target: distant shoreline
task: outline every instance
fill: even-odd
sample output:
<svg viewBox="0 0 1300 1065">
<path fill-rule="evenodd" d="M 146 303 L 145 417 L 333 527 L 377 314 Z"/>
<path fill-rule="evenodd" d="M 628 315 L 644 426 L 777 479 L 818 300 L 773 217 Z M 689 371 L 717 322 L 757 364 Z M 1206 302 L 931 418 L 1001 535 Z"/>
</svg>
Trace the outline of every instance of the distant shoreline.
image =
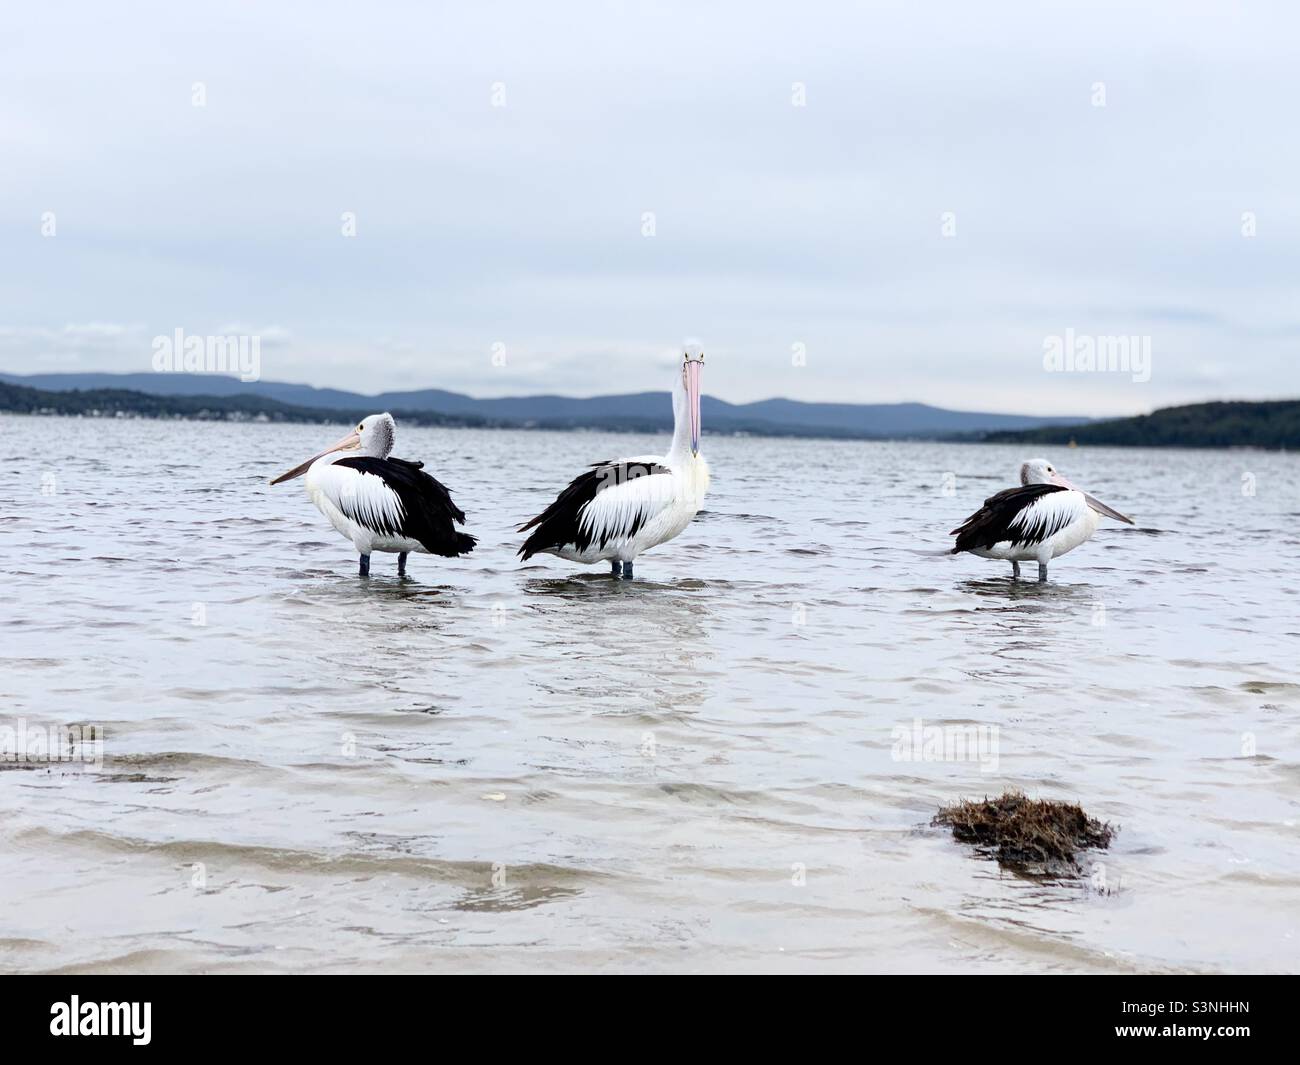
<svg viewBox="0 0 1300 1065">
<path fill-rule="evenodd" d="M 1222 401 L 1159 409 L 1147 415 L 1101 421 L 1011 429 L 913 430 L 872 432 L 848 426 L 779 423 L 744 417 L 710 421 L 709 428 L 717 435 L 836 440 L 979 442 L 1036 446 L 1107 446 L 1284 451 L 1300 449 L 1300 400 Z M 234 423 L 345 424 L 374 413 L 374 407 L 334 408 L 300 406 L 259 395 L 161 395 L 118 388 L 57 391 L 37 389 L 0 380 L 0 411 L 17 414 L 122 420 L 127 419 L 214 421 Z M 434 427 L 659 434 L 672 429 L 666 409 L 662 415 L 585 413 L 581 416 L 515 418 L 390 407 L 392 415 L 406 424 Z"/>
<path fill-rule="evenodd" d="M 74 413 L 49 410 L 28 411 L 0 408 L 0 415 L 114 422 L 137 421 L 238 425 L 344 425 L 358 419 L 335 416 L 318 420 L 239 416 L 210 412 L 206 415 L 119 413 Z M 891 436 L 840 435 L 782 432 L 767 432 L 726 429 L 706 434 L 719 438 L 823 440 L 838 442 L 983 445 L 1006 446 L 1017 443 L 1029 446 L 1071 447 L 1070 443 L 1056 444 L 1039 441 L 1004 440 L 1005 433 L 974 435 L 970 434 Z M 441 422 L 404 416 L 399 412 L 393 412 L 398 421 L 426 428 L 552 433 L 609 433 L 621 435 L 657 435 L 671 430 L 671 426 L 637 428 L 625 426 L 522 424 L 468 424 L 458 421 Z M 1073 446 L 1081 450 L 1088 448 L 1136 448 L 1159 451 L 1228 451 L 1269 454 L 1290 453 L 1294 448 L 1245 444 L 1134 444 L 1091 442 L 1085 444 L 1076 442 Z"/>
<path fill-rule="evenodd" d="M 338 408 L 305 407 L 255 395 L 160 395 L 124 389 L 100 389 L 57 391 L 30 388 L 0 380 L 0 411 L 16 414 L 119 420 L 138 419 L 290 424 L 348 424 L 374 412 L 374 407 Z M 659 434 L 672 430 L 672 420 L 667 408 L 662 415 L 510 418 L 391 407 L 389 412 L 402 423 L 431 427 Z M 753 419 L 736 419 L 711 425 L 713 433 L 720 435 L 784 438 L 884 440 L 978 438 L 978 434 L 918 431 L 910 433 L 868 433 L 845 427 L 787 425 Z"/>
<path fill-rule="evenodd" d="M 221 374 L 167 373 L 65 373 L 18 375 L 0 372 L 0 397 L 5 386 L 33 391 L 10 393 L 9 409 L 87 410 L 87 397 L 104 407 L 150 413 L 175 410 L 185 414 L 197 413 L 196 402 L 212 412 L 231 410 L 260 411 L 289 420 L 350 418 L 356 413 L 403 412 L 422 421 L 471 425 L 583 427 L 658 430 L 672 425 L 672 408 L 668 392 L 617 393 L 582 397 L 551 394 L 480 397 L 434 388 L 372 394 L 260 379 L 249 381 Z M 1089 423 L 1089 418 L 949 409 L 918 402 L 856 403 L 791 400 L 778 397 L 737 404 L 706 392 L 701 401 L 704 420 L 713 430 L 834 438 L 931 437 Z"/>
</svg>

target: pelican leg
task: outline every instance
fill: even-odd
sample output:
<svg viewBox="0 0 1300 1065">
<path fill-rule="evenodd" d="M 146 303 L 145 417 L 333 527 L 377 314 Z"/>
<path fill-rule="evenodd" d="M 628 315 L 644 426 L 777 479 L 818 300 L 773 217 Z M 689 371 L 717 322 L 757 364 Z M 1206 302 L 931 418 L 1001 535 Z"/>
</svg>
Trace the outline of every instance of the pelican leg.
<svg viewBox="0 0 1300 1065">
<path fill-rule="evenodd" d="M 399 576 L 404 576 L 406 572 L 406 565 L 408 556 L 408 552 L 400 552 L 398 558 L 398 569 L 397 571 Z"/>
<path fill-rule="evenodd" d="M 1013 573 L 1013 579 L 1017 580 L 1021 577 L 1019 562 L 1015 560 L 1012 561 Z"/>
<path fill-rule="evenodd" d="M 619 577 L 621 573 L 621 564 L 616 558 L 611 561 L 611 576 L 615 578 Z"/>
<path fill-rule="evenodd" d="M 361 554 L 359 565 L 359 576 L 368 577 L 370 572 L 370 554 Z"/>
<path fill-rule="evenodd" d="M 1038 567 L 1039 575 L 1038 579 L 1040 583 L 1046 583 L 1048 578 L 1048 568 L 1046 562 L 1039 562 Z"/>
<path fill-rule="evenodd" d="M 622 578 L 625 580 L 633 580 L 633 562 L 629 560 L 622 563 Z"/>
</svg>

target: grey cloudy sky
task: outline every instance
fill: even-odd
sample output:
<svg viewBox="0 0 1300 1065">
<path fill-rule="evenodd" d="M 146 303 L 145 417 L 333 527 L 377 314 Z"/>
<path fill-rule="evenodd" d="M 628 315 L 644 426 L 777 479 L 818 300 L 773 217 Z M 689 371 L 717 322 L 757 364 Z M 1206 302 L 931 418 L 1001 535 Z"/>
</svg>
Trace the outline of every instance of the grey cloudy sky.
<svg viewBox="0 0 1300 1065">
<path fill-rule="evenodd" d="M 682 336 L 702 336 L 709 359 L 707 390 L 726 399 L 919 400 L 960 408 L 1053 413 L 1128 413 L 1201 398 L 1300 395 L 1300 139 L 1295 135 L 1300 17 L 1289 3 L 789 3 L 102 4 L 29 2 L 6 5 L 0 55 L 0 368 L 14 372 L 150 369 L 151 337 L 174 331 L 262 335 L 263 377 L 367 390 L 437 386 L 488 396 L 546 391 L 579 394 L 659 388 Z M 1150 336 L 1151 381 L 1139 385 L 1123 374 L 1046 374 L 1043 341 L 1065 332 Z M 355 212 L 357 236 L 342 236 L 342 212 Z M 642 236 L 643 212 L 655 213 L 655 236 Z M 193 83 L 204 83 L 206 106 L 192 106 Z M 1255 214 L 1256 236 L 1243 236 L 1243 212 Z M 806 366 L 791 365 L 793 344 L 805 345 Z M 42 235 L 43 213 L 54 212 L 56 235 Z M 806 85 L 806 106 L 794 106 L 793 84 Z"/>
</svg>

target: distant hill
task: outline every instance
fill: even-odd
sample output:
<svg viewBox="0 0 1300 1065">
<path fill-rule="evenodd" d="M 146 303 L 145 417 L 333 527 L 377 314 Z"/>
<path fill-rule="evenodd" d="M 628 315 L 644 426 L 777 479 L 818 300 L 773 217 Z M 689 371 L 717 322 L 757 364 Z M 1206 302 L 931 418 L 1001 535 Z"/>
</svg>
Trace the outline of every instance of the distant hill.
<svg viewBox="0 0 1300 1065">
<path fill-rule="evenodd" d="M 301 407 L 254 395 L 196 396 L 159 396 L 118 388 L 103 388 L 54 392 L 15 385 L 0 379 L 0 412 L 117 418 L 128 417 L 216 420 L 330 423 L 358 420 L 373 411 L 368 407 L 351 410 Z M 393 412 L 404 420 L 416 424 L 479 426 L 486 424 L 483 419 L 473 416 L 442 415 L 430 412 Z"/>
<path fill-rule="evenodd" d="M 1213 402 L 1157 409 L 1149 415 L 1095 422 L 1086 425 L 1041 427 L 1024 431 L 991 433 L 984 438 L 991 441 L 1055 444 L 1070 443 L 1104 445 L 1188 447 L 1249 447 L 1287 450 L 1300 448 L 1300 400 L 1254 402 L 1242 401 Z"/>
<path fill-rule="evenodd" d="M 0 381 L 48 392 L 122 390 L 159 397 L 203 399 L 214 411 L 220 399 L 265 400 L 313 412 L 312 421 L 323 411 L 339 411 L 339 418 L 382 410 L 425 415 L 429 424 L 474 424 L 523 427 L 632 429 L 656 432 L 672 426 L 671 406 L 666 393 L 652 392 L 584 398 L 549 395 L 479 399 L 458 393 L 433 389 L 369 395 L 297 384 L 263 381 L 246 383 L 230 376 L 201 374 L 0 374 Z M 881 404 L 804 403 L 783 398 L 736 405 L 706 395 L 702 401 L 702 414 L 707 430 L 782 435 L 878 438 L 955 436 L 1056 425 L 1078 425 L 1087 418 L 1057 418 L 948 410 L 917 403 Z M 241 408 L 269 413 L 276 408 Z"/>
</svg>

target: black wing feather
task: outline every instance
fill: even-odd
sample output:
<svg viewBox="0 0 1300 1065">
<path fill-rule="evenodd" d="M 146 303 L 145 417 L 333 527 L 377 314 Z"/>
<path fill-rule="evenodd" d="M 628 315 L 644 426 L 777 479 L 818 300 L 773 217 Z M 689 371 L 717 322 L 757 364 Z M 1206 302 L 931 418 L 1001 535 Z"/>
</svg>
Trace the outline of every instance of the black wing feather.
<svg viewBox="0 0 1300 1065">
<path fill-rule="evenodd" d="M 335 464 L 378 476 L 397 494 L 404 511 L 399 527 L 387 521 L 376 532 L 415 539 L 432 554 L 444 557 L 455 557 L 471 552 L 477 542 L 476 537 L 457 530 L 454 524 L 463 524 L 466 519 L 464 514 L 454 503 L 447 488 L 423 470 L 423 463 L 394 458 L 379 458 L 360 456 L 337 460 Z"/>
<path fill-rule="evenodd" d="M 1047 494 L 1069 490 L 1062 486 L 1051 484 L 1033 484 L 1004 490 L 986 499 L 981 509 L 969 517 L 957 528 L 950 532 L 958 538 L 951 553 L 991 548 L 997 544 L 1010 541 L 1013 545 L 1040 542 L 1060 530 L 1027 525 L 1012 530 L 1011 525 L 1024 508 Z"/>
<path fill-rule="evenodd" d="M 642 476 L 672 474 L 670 469 L 655 463 L 603 461 L 592 465 L 590 469 L 576 477 L 543 512 L 518 528 L 519 532 L 535 529 L 517 552 L 526 560 L 539 552 L 560 548 L 572 544 L 583 552 L 595 542 L 591 530 L 583 528 L 581 519 L 586 506 L 594 500 L 600 491 Z M 645 521 L 644 515 L 637 515 L 630 528 L 619 530 L 621 535 L 633 536 Z M 608 531 L 596 546 L 603 547 L 608 538 Z"/>
</svg>

